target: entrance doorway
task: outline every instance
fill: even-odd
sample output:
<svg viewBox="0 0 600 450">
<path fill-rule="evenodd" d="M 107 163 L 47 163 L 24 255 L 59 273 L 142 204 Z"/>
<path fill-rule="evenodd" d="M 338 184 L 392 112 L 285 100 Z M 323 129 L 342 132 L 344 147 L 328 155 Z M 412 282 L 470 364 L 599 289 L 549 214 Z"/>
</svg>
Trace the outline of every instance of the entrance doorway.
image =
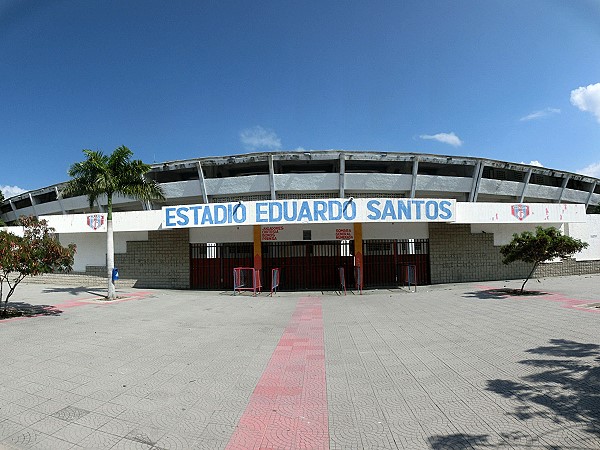
<svg viewBox="0 0 600 450">
<path fill-rule="evenodd" d="M 429 239 L 409 239 L 405 240 L 363 240 L 363 262 L 364 268 L 363 283 L 365 288 L 388 287 L 397 287 L 405 285 L 410 281 L 419 285 L 430 284 L 429 245 Z M 414 278 L 409 281 L 408 277 Z M 414 267 L 414 271 L 409 267 Z"/>
<path fill-rule="evenodd" d="M 280 268 L 280 289 L 289 291 L 304 290 L 336 290 L 340 288 L 339 268 L 343 266 L 346 280 L 346 286 L 354 286 L 354 241 L 295 241 L 293 242 L 266 242 L 262 244 L 262 254 L 263 280 L 270 275 L 272 268 Z"/>
<path fill-rule="evenodd" d="M 223 290 L 233 289 L 233 271 L 235 267 L 253 267 L 253 243 L 196 243 L 190 245 L 190 286 L 192 289 Z"/>
</svg>

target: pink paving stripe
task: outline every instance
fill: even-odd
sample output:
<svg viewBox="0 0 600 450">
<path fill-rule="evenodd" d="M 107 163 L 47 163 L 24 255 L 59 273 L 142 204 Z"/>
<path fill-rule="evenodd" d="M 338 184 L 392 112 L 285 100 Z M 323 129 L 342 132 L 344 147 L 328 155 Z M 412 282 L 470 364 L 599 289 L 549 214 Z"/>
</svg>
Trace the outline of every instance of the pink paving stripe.
<svg viewBox="0 0 600 450">
<path fill-rule="evenodd" d="M 325 355 L 321 299 L 313 297 L 299 299 L 296 309 L 279 342 L 249 401 L 248 405 L 237 426 L 226 448 L 228 450 L 254 449 L 261 450 L 284 449 L 329 449 L 328 412 L 326 389 Z"/>
</svg>

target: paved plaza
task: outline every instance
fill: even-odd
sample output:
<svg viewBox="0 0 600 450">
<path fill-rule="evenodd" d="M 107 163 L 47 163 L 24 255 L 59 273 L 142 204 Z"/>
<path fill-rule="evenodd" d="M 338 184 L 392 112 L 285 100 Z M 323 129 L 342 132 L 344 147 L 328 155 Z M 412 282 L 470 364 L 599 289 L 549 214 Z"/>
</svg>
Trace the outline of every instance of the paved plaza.
<svg viewBox="0 0 600 450">
<path fill-rule="evenodd" d="M 420 287 L 416 293 L 399 290 L 375 290 L 362 293 L 280 293 L 273 296 L 214 292 L 120 289 L 118 302 L 100 301 L 101 288 L 22 284 L 14 297 L 15 306 L 35 309 L 37 316 L 0 321 L 0 449 L 373 449 L 600 449 L 600 307 L 600 275 L 531 280 L 527 287 L 538 292 L 518 297 L 510 290 L 521 286 L 519 281 L 489 282 Z"/>
</svg>

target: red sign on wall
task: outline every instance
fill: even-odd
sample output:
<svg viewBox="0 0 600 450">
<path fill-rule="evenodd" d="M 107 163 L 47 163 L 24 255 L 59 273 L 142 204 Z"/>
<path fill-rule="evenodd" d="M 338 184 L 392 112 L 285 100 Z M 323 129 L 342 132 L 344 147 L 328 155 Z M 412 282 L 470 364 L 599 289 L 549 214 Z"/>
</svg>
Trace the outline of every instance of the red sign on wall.
<svg viewBox="0 0 600 450">
<path fill-rule="evenodd" d="M 352 240 L 353 238 L 353 230 L 349 228 L 339 228 L 337 229 L 336 230 L 336 240 Z"/>
</svg>

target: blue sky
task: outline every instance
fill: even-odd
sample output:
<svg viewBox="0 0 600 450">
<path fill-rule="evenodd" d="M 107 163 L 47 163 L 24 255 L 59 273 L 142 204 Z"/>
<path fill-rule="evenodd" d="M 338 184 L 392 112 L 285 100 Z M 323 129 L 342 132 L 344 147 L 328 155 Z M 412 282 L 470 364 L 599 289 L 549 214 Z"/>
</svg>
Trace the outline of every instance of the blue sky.
<svg viewBox="0 0 600 450">
<path fill-rule="evenodd" d="M 515 162 L 536 161 L 548 167 L 600 176 L 600 0 L 565 0 L 329 1 L 153 1 L 0 0 L 0 154 L 2 158 L 0 185 L 6 194 L 66 181 L 69 165 L 82 159 L 82 148 L 110 151 L 123 144 L 134 150 L 135 157 L 149 162 L 244 153 L 249 151 L 335 149 L 416 152 L 485 157 Z"/>
</svg>

